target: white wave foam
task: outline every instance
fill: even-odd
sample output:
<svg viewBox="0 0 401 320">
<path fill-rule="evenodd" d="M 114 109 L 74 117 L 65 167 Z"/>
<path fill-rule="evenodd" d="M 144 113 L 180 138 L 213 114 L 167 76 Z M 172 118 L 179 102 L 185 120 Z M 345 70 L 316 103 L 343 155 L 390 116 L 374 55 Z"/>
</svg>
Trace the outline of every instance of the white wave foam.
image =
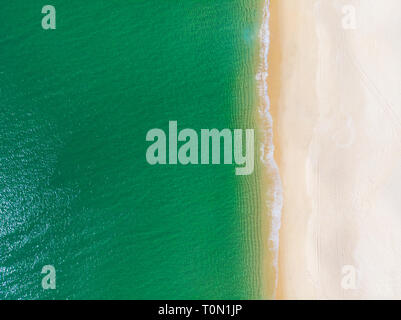
<svg viewBox="0 0 401 320">
<path fill-rule="evenodd" d="M 259 94 L 261 98 L 261 103 L 258 110 L 263 122 L 263 141 L 261 145 L 261 162 L 265 165 L 268 175 L 272 180 L 273 185 L 271 190 L 267 190 L 267 205 L 271 210 L 270 214 L 272 219 L 269 240 L 269 247 L 273 252 L 274 257 L 273 264 L 276 271 L 275 284 L 275 288 L 277 288 L 278 274 L 279 231 L 281 226 L 281 214 L 283 203 L 283 196 L 282 185 L 277 164 L 274 159 L 273 128 L 273 120 L 270 111 L 271 103 L 268 94 L 268 58 L 270 42 L 270 32 L 269 27 L 270 13 L 269 8 L 270 4 L 270 0 L 265 0 L 263 12 L 263 20 L 259 35 L 261 45 L 260 54 L 261 61 L 256 78 L 258 82 Z"/>
</svg>

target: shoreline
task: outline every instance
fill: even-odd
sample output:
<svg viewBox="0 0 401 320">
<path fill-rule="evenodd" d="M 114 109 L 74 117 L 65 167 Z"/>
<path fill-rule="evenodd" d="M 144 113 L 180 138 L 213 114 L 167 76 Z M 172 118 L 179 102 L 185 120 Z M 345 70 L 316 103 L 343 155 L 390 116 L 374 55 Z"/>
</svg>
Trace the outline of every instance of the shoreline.
<svg viewBox="0 0 401 320">
<path fill-rule="evenodd" d="M 269 38 L 270 45 L 267 58 L 268 67 L 267 86 L 267 93 L 270 104 L 269 110 L 272 120 L 272 143 L 274 150 L 273 156 L 277 166 L 278 174 L 281 175 L 279 170 L 280 160 L 280 150 L 277 137 L 278 133 L 276 120 L 278 111 L 277 105 L 281 90 L 281 68 L 280 39 L 278 31 L 279 27 L 279 13 L 278 9 L 279 4 L 275 0 L 270 0 L 269 7 L 269 11 L 270 15 L 268 24 L 269 24 Z M 280 237 L 281 222 L 282 216 L 283 196 L 283 187 L 280 175 L 281 190 L 280 224 L 278 228 L 276 255 L 275 267 L 274 292 L 273 299 L 276 299 L 280 294 L 279 288 L 280 275 L 279 271 Z"/>
<path fill-rule="evenodd" d="M 263 15 L 261 25 L 259 32 L 259 52 L 257 72 L 256 76 L 257 86 L 257 118 L 256 122 L 261 131 L 261 135 L 259 136 L 261 157 L 261 189 L 262 195 L 260 200 L 262 225 L 263 231 L 263 259 L 262 263 L 263 273 L 263 297 L 269 299 L 275 298 L 277 285 L 278 277 L 278 264 L 279 232 L 281 223 L 282 189 L 281 181 L 275 157 L 273 122 L 271 111 L 271 100 L 269 96 L 269 63 L 270 45 L 271 41 L 270 36 L 270 24 L 271 14 L 270 10 L 271 0 L 263 0 Z"/>
</svg>

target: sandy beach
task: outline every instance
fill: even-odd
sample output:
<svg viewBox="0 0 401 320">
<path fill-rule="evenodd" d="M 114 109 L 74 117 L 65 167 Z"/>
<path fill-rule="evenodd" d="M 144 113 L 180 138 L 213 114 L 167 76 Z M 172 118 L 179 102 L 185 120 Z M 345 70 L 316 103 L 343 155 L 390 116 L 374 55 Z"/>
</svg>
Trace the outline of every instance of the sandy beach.
<svg viewBox="0 0 401 320">
<path fill-rule="evenodd" d="M 276 299 L 344 299 L 401 298 L 401 58 L 401 2 L 397 0 L 370 1 L 336 0 L 272 0 L 270 4 L 270 42 L 268 87 L 274 131 L 274 158 L 279 170 L 283 191 L 281 226 L 279 236 L 278 280 Z"/>
</svg>

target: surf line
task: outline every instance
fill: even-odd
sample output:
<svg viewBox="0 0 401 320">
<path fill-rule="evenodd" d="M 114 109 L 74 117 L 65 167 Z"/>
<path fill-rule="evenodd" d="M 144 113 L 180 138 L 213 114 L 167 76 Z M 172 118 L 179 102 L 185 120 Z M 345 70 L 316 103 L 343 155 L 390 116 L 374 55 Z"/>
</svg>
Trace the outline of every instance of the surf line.
<svg viewBox="0 0 401 320">
<path fill-rule="evenodd" d="M 186 165 L 190 164 L 195 165 L 201 164 L 206 165 L 210 164 L 210 140 L 211 142 L 211 164 L 214 165 L 222 164 L 221 157 L 221 151 L 223 151 L 223 164 L 233 164 L 233 158 L 236 165 L 235 172 L 236 175 L 249 175 L 253 173 L 254 169 L 254 129 L 245 129 L 245 156 L 243 153 L 243 129 L 237 129 L 231 130 L 226 128 L 220 131 L 217 129 L 200 129 L 200 143 L 198 133 L 193 129 L 187 128 L 183 129 L 178 132 L 178 125 L 177 121 L 169 121 L 168 140 L 168 151 L 167 148 L 167 135 L 162 129 L 154 128 L 148 131 L 146 135 L 146 141 L 153 142 L 148 148 L 146 152 L 146 160 L 151 165 L 167 165 L 167 150 L 168 152 L 168 165 L 175 165 L 179 164 Z M 178 149 L 178 142 L 182 143 Z M 220 144 L 223 139 L 223 146 Z"/>
</svg>

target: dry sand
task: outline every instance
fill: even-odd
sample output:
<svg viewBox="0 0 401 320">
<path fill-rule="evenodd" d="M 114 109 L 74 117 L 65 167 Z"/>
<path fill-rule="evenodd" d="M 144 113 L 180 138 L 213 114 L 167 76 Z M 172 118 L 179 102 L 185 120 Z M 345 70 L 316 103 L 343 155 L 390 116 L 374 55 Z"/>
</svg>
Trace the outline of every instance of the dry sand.
<svg viewBox="0 0 401 320">
<path fill-rule="evenodd" d="M 283 187 L 282 223 L 280 228 L 278 299 L 296 299 L 401 298 L 401 0 L 370 0 L 271 0 L 269 71 L 269 93 L 274 126 L 275 159 L 278 165 Z M 355 8 L 355 22 L 351 17 Z"/>
</svg>

